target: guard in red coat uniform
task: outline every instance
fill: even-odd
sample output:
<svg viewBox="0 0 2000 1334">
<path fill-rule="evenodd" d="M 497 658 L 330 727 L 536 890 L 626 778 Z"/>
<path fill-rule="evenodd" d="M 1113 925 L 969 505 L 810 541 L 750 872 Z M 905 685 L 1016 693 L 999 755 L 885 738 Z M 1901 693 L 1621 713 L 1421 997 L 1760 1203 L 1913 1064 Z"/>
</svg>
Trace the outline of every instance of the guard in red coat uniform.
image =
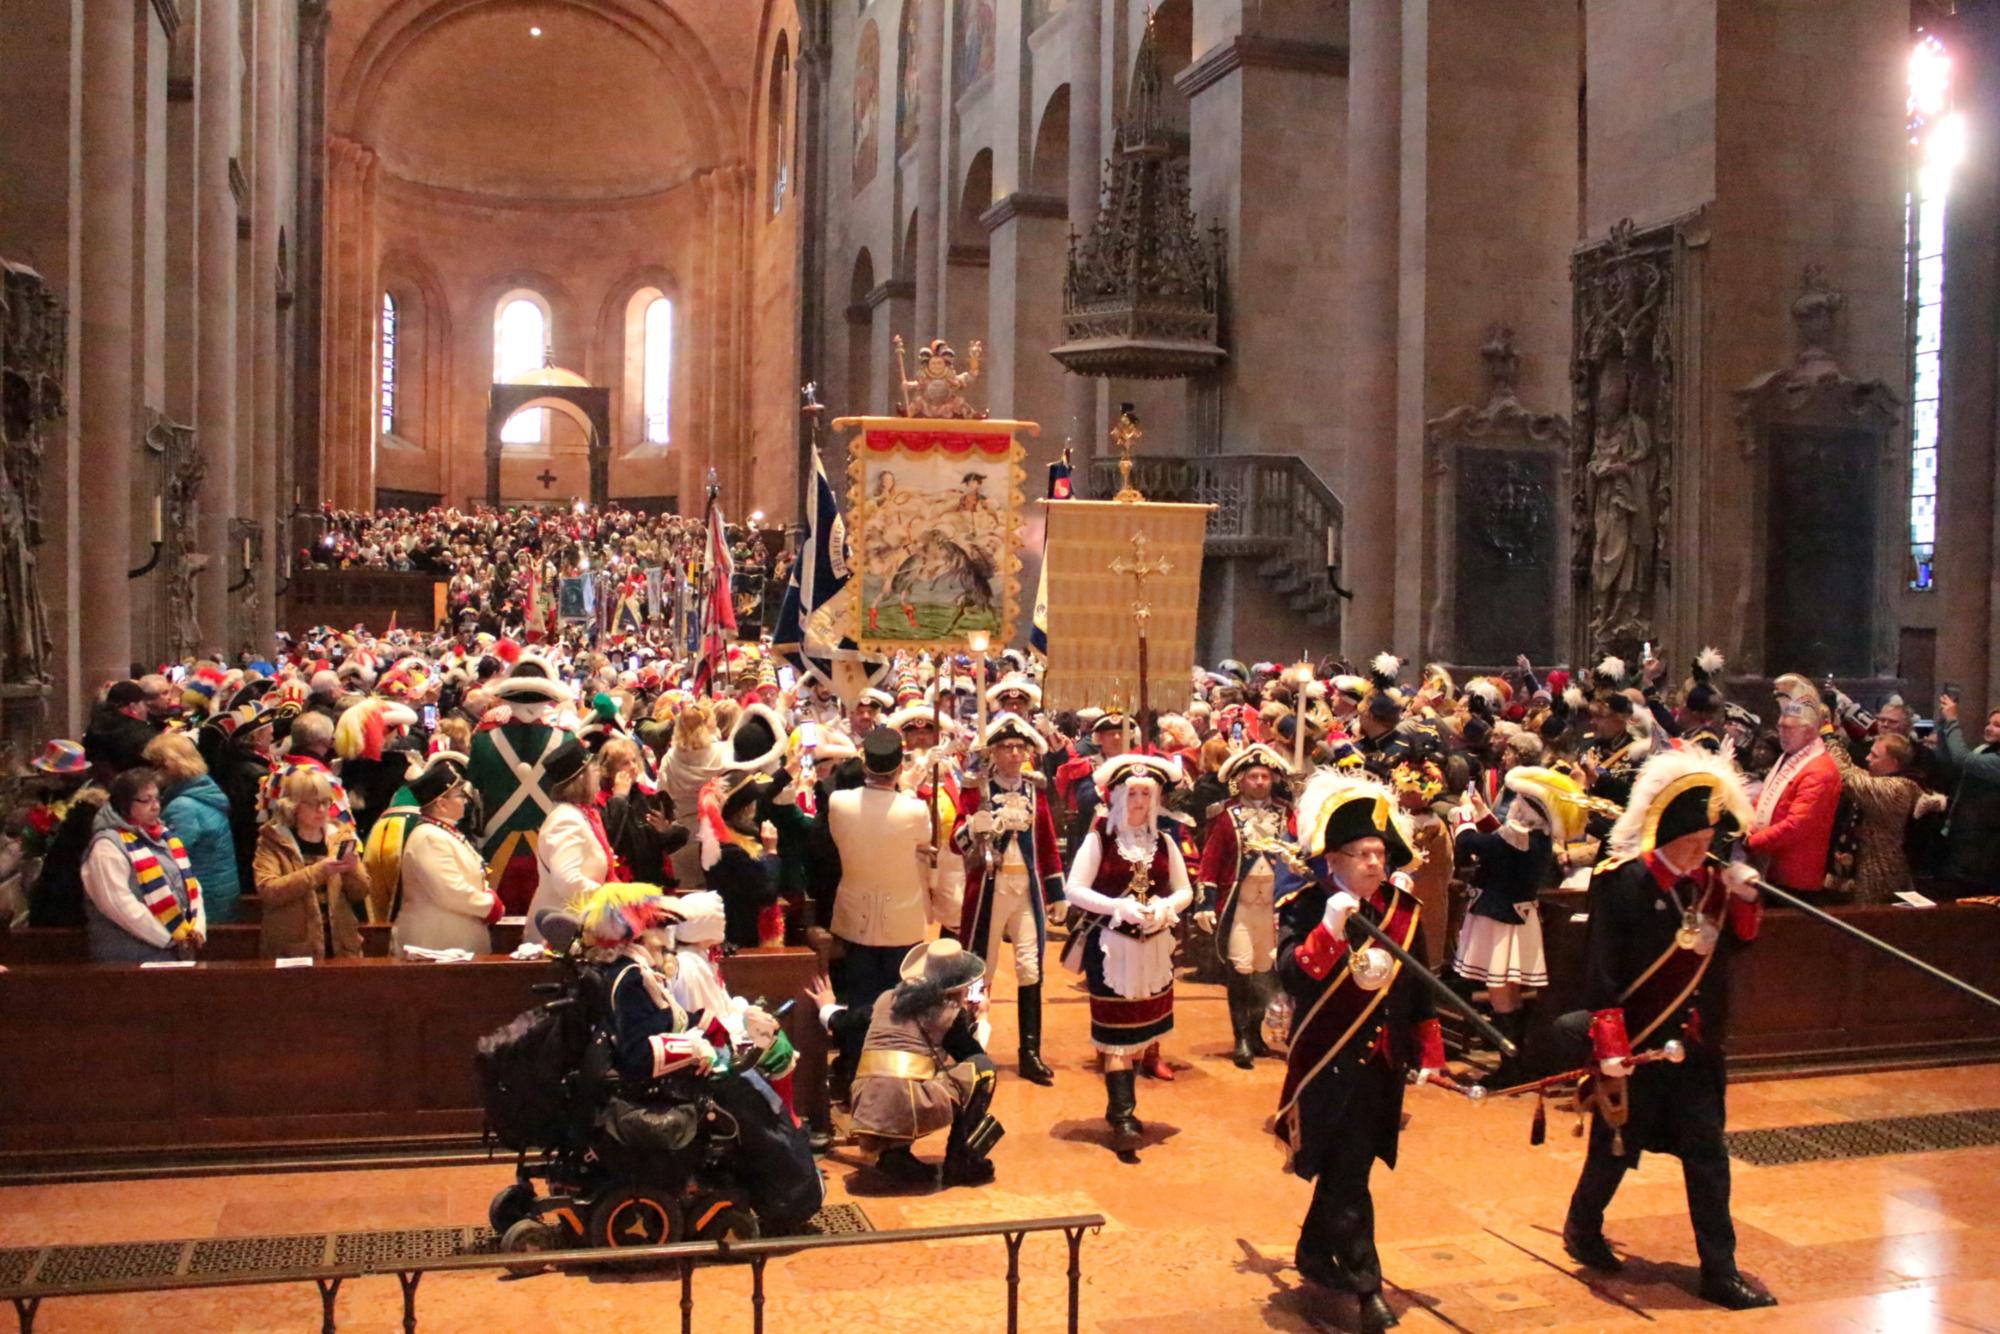
<svg viewBox="0 0 2000 1334">
<path fill-rule="evenodd" d="M 1369 1180 L 1374 1160 L 1396 1166 L 1406 1069 L 1431 1079 L 1443 1074 L 1445 1056 L 1430 991 L 1394 957 L 1348 929 L 1350 915 L 1360 912 L 1411 953 L 1422 956 L 1421 905 L 1397 870 L 1416 861 L 1408 829 L 1393 792 L 1372 778 L 1324 770 L 1308 783 L 1298 803 L 1299 838 L 1314 873 L 1310 879 L 1289 870 L 1279 889 L 1278 978 L 1294 1002 L 1287 1069 L 1274 1129 L 1288 1145 L 1291 1171 L 1317 1183 L 1294 1258 L 1302 1278 L 1358 1296 L 1363 1330 L 1380 1331 L 1398 1322 L 1383 1297 Z"/>
<path fill-rule="evenodd" d="M 1276 959 L 1275 877 L 1284 861 L 1280 849 L 1293 845 L 1295 830 L 1289 801 L 1279 792 L 1279 782 L 1290 775 L 1290 766 L 1273 748 L 1257 742 L 1225 760 L 1217 774 L 1233 794 L 1213 811 L 1202 846 L 1197 922 L 1213 933 L 1215 952 L 1224 969 L 1234 1044 L 1231 1055 L 1237 1068 L 1252 1069 L 1255 1057 L 1272 1055 L 1260 1032 Z"/>
<path fill-rule="evenodd" d="M 1732 1310 L 1774 1305 L 1774 1298 L 1749 1284 L 1736 1268 L 1725 1123 L 1725 1043 L 1731 956 L 1757 935 L 1761 909 L 1748 867 L 1736 863 L 1723 870 L 1706 860 L 1716 837 L 1731 838 L 1747 826 L 1752 813 L 1731 756 L 1688 747 L 1657 753 L 1638 770 L 1628 806 L 1608 836 L 1609 858 L 1597 867 L 1591 881 L 1584 992 L 1589 1009 L 1558 1020 L 1558 1034 L 1578 1044 L 1587 1031 L 1599 1090 L 1585 1165 L 1571 1200 L 1564 1229 L 1565 1249 L 1583 1265 L 1609 1273 L 1623 1267 L 1603 1237 L 1604 1212 L 1624 1175 L 1648 1149 L 1680 1157 L 1701 1269 L 1700 1295 Z M 1683 1061 L 1634 1063 L 1635 1053 L 1655 1052 L 1673 1039 L 1687 1052 Z"/>
<path fill-rule="evenodd" d="M 1048 907 L 1062 902 L 1062 869 L 1052 809 L 1028 760 L 1046 750 L 1046 743 L 1031 725 L 1015 714 L 1004 712 L 991 720 L 982 741 L 988 759 L 988 771 L 962 791 L 962 815 L 952 836 L 967 870 L 959 939 L 984 960 L 984 979 L 989 993 L 1004 943 L 1013 947 L 1019 1029 L 1019 1070 L 1024 1078 L 1041 1085 L 1053 1084 L 1053 1072 L 1041 1058 L 1042 1010 L 1042 964 L 1047 941 Z"/>
</svg>

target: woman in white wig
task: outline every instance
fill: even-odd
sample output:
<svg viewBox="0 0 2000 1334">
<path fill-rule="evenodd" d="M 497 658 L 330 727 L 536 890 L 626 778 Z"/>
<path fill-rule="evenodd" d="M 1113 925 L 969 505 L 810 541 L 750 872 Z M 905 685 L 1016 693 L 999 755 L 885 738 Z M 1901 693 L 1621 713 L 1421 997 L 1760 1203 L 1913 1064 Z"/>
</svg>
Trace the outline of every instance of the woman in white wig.
<svg viewBox="0 0 2000 1334">
<path fill-rule="evenodd" d="M 1172 1079 L 1172 1072 L 1160 1054 L 1159 1042 L 1173 1028 L 1174 927 L 1193 900 L 1193 890 L 1177 840 L 1159 829 L 1165 792 L 1179 781 L 1179 769 L 1160 757 L 1129 753 L 1104 762 L 1092 776 L 1105 800 L 1080 843 L 1064 888 L 1071 910 L 1087 915 L 1064 952 L 1065 965 L 1087 977 L 1090 1000 L 1092 1043 L 1102 1055 L 1108 1098 L 1106 1118 L 1121 1154 L 1137 1148 L 1144 1130 L 1136 1116 L 1135 1064 L 1153 1078 Z"/>
</svg>

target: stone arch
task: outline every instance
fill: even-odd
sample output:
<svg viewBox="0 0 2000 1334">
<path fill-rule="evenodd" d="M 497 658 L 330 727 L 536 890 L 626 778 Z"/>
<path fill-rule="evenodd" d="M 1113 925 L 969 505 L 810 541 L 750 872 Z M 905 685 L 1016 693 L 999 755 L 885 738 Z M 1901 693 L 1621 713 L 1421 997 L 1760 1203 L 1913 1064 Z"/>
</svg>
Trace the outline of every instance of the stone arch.
<svg viewBox="0 0 2000 1334">
<path fill-rule="evenodd" d="M 1069 166 L 1070 86 L 1066 82 L 1054 90 L 1045 103 L 1040 116 L 1031 159 L 1029 175 L 1030 189 L 1035 193 L 1066 198 Z"/>
<path fill-rule="evenodd" d="M 979 217 L 993 204 L 993 155 L 991 149 L 981 148 L 973 157 L 968 165 L 958 196 L 958 207 L 954 215 L 951 233 L 952 244 L 985 244 L 985 231 Z"/>
<path fill-rule="evenodd" d="M 571 10 L 601 20 L 644 45 L 689 89 L 688 122 L 701 161 L 714 162 L 727 156 L 728 87 L 704 42 L 670 7 L 656 0 L 544 0 L 550 10 Z M 489 9 L 505 10 L 512 0 L 392 0 L 361 36 L 338 87 L 329 91 L 327 124 L 330 132 L 370 141 L 372 108 L 380 103 L 380 91 L 397 67 L 426 36 L 457 19 Z"/>
</svg>

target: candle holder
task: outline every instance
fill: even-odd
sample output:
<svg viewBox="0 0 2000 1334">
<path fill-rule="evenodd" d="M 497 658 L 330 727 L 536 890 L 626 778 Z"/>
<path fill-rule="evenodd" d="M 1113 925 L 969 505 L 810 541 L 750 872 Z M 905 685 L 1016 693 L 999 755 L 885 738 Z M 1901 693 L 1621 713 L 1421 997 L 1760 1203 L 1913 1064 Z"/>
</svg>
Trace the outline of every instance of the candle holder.
<svg viewBox="0 0 2000 1334">
<path fill-rule="evenodd" d="M 156 538 L 151 541 L 151 552 L 149 558 L 141 565 L 128 571 L 128 580 L 141 578 L 152 572 L 157 566 L 163 551 L 164 544 L 163 539 Z"/>
</svg>

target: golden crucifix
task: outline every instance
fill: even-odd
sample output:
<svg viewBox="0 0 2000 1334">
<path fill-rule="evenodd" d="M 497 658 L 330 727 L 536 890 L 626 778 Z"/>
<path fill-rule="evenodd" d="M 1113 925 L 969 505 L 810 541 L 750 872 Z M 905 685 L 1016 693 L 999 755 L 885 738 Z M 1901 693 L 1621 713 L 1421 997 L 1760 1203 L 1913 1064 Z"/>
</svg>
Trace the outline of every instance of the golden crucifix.
<svg viewBox="0 0 2000 1334">
<path fill-rule="evenodd" d="M 1120 452 L 1118 464 L 1121 487 L 1114 497 L 1116 503 L 1131 504 L 1142 502 L 1145 497 L 1131 482 L 1133 465 L 1132 448 L 1144 433 L 1132 403 L 1124 403 L 1117 424 L 1111 428 L 1110 437 Z"/>
<path fill-rule="evenodd" d="M 1130 539 L 1133 556 L 1115 558 L 1108 567 L 1115 574 L 1132 576 L 1136 582 L 1132 612 L 1138 636 L 1138 719 L 1142 732 L 1140 743 L 1142 747 L 1150 743 L 1152 728 L 1148 695 L 1148 625 L 1151 613 L 1150 604 L 1145 601 L 1144 587 L 1147 577 L 1171 573 L 1171 563 L 1164 557 L 1147 559 L 1149 541 L 1141 528 Z"/>
</svg>

